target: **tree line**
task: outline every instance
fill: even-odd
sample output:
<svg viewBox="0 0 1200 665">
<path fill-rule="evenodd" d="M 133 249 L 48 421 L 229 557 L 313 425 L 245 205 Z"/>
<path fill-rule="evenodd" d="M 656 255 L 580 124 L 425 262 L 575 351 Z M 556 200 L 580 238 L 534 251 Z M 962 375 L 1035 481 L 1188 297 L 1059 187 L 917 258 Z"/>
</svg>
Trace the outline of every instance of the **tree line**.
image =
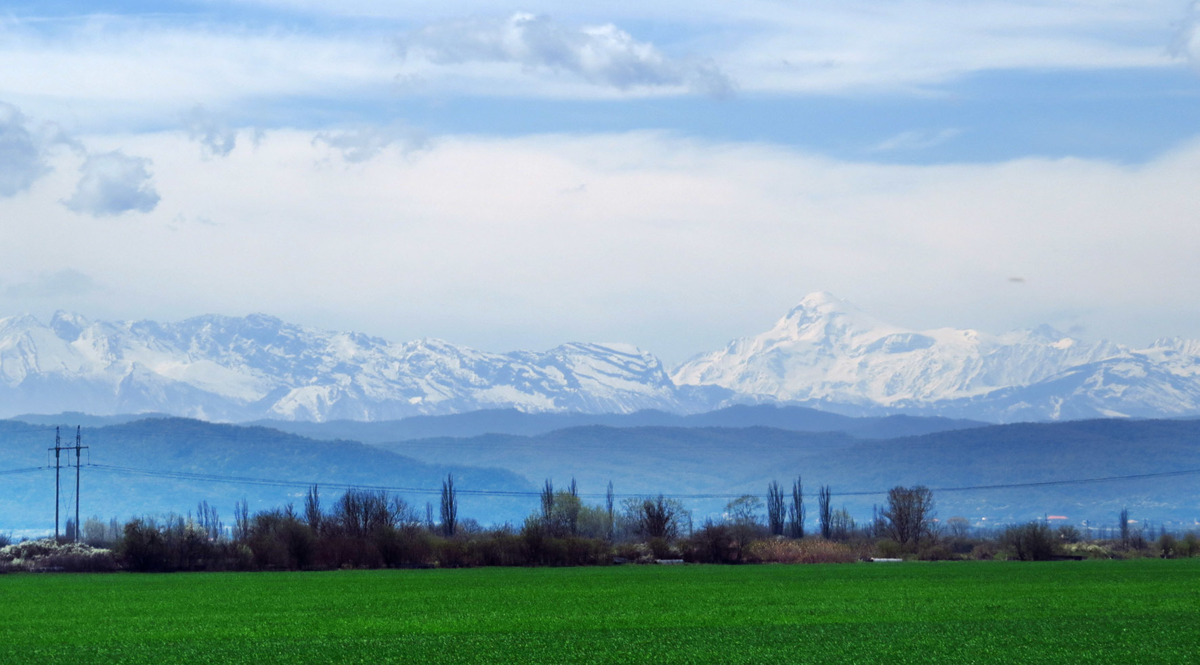
<svg viewBox="0 0 1200 665">
<path fill-rule="evenodd" d="M 610 481 L 602 503 L 584 503 L 574 479 L 559 489 L 547 478 L 536 509 L 520 523 L 486 528 L 459 513 L 455 479 L 449 475 L 442 483 L 440 501 L 417 506 L 387 491 L 350 489 L 328 503 L 317 485 L 309 488 L 302 503 L 251 513 L 247 501 L 237 501 L 227 524 L 215 506 L 201 501 L 194 513 L 126 521 L 90 519 L 79 527 L 68 524 L 68 540 L 78 536 L 88 547 L 64 549 L 46 540 L 0 547 L 0 567 L 32 568 L 35 560 L 58 562 L 41 568 L 155 571 L 238 570 L 307 570 L 349 568 L 602 565 L 630 562 L 679 561 L 703 563 L 846 562 L 884 558 L 915 558 L 933 560 L 1008 558 L 1026 560 L 1104 556 L 1200 556 L 1196 534 L 1146 533 L 1145 525 L 1133 527 L 1127 511 L 1121 512 L 1119 533 L 1098 540 L 1070 525 L 1055 530 L 1043 521 L 984 530 L 957 516 L 938 520 L 932 491 L 922 486 L 892 488 L 869 521 L 859 523 L 843 508 L 834 508 L 832 488 L 824 484 L 816 489 L 815 531 L 807 531 L 806 489 L 800 477 L 787 488 L 774 480 L 767 487 L 766 500 L 749 494 L 730 500 L 720 516 L 708 516 L 698 525 L 682 502 L 662 495 L 617 499 Z"/>
</svg>

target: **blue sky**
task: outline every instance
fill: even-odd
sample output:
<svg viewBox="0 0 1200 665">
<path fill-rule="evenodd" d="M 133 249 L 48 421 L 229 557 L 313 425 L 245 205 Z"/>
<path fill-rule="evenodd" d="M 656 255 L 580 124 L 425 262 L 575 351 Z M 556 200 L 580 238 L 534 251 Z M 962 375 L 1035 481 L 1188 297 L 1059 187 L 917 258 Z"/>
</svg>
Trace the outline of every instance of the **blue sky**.
<svg viewBox="0 0 1200 665">
<path fill-rule="evenodd" d="M 551 345 L 573 339 L 634 342 L 673 361 L 765 327 L 810 290 L 829 290 L 903 326 L 973 326 L 994 332 L 1047 322 L 1079 334 L 1137 344 L 1168 335 L 1200 337 L 1200 319 L 1188 284 L 1197 283 L 1196 175 L 1200 40 L 1194 5 L 1180 1 L 910 0 L 610 3 L 585 8 L 548 0 L 517 5 L 481 0 L 440 3 L 264 0 L 257 2 L 9 2 L 0 8 L 0 233 L 0 315 L 67 308 L 98 317 L 173 319 L 212 311 L 233 314 L 263 311 L 311 325 L 357 329 L 398 339 L 431 335 L 494 350 Z"/>
</svg>

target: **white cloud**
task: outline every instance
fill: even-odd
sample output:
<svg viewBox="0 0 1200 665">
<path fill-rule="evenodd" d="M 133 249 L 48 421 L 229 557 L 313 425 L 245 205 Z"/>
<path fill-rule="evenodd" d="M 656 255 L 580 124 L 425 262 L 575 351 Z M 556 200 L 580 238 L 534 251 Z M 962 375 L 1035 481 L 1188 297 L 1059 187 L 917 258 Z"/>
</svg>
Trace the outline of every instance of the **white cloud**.
<svg viewBox="0 0 1200 665">
<path fill-rule="evenodd" d="M 400 51 L 405 58 L 442 66 L 475 63 L 508 63 L 533 73 L 568 73 L 589 83 L 623 90 L 666 88 L 692 91 L 715 96 L 726 96 L 732 92 L 732 82 L 711 62 L 687 61 L 669 58 L 651 43 L 636 40 L 632 35 L 612 24 L 576 27 L 563 26 L 546 16 L 518 13 L 505 18 L 469 18 L 431 24 L 400 38 Z"/>
<path fill-rule="evenodd" d="M 0 196 L 11 196 L 29 189 L 34 182 L 48 172 L 49 168 L 46 162 L 41 143 L 29 129 L 27 119 L 16 107 L 0 101 Z"/>
<path fill-rule="evenodd" d="M 236 103 L 282 97 L 379 99 L 390 95 L 398 61 L 388 35 L 306 34 L 272 26 L 256 31 L 239 25 L 190 24 L 152 17 L 98 16 L 76 21 L 46 22 L 0 20 L 0 90 L 29 113 L 82 126 L 85 131 L 121 129 L 178 120 L 201 100 L 213 107 L 230 108 Z"/>
<path fill-rule="evenodd" d="M 317 133 L 313 140 L 314 145 L 323 144 L 339 152 L 345 162 L 356 163 L 368 161 L 390 146 L 398 144 L 402 153 L 409 153 L 429 146 L 429 139 L 423 133 L 401 124 L 394 124 L 386 126 L 364 126 L 352 129 Z"/>
<path fill-rule="evenodd" d="M 812 0 L 802 3 L 755 1 L 736 3 L 627 2 L 572 6 L 543 1 L 532 6 L 539 15 L 519 14 L 506 18 L 445 20 L 446 15 L 497 16 L 502 3 L 464 2 L 436 7 L 366 1 L 351 4 L 280 0 L 291 11 L 385 16 L 372 22 L 318 22 L 307 32 L 266 17 L 264 27 L 179 20 L 175 17 L 100 17 L 58 22 L 0 20 L 0 91 L 31 115 L 80 124 L 91 132 L 157 124 L 187 112 L 199 101 L 223 110 L 278 99 L 332 100 L 370 104 L 396 95 L 396 74 L 409 83 L 401 91 L 445 95 L 605 98 L 689 92 L 727 93 L 730 79 L 745 93 L 848 94 L 927 91 L 973 73 L 1006 70 L 1080 70 L 1178 66 L 1167 48 L 1179 20 L 1179 0 L 978 0 Z M 392 36 L 407 29 L 405 62 L 397 56 Z M 1194 52 L 1190 26 L 1178 43 Z M 654 25 L 652 41 L 632 26 Z"/>
<path fill-rule="evenodd" d="M 237 313 L 265 310 L 302 323 L 360 330 L 397 339 L 433 335 L 490 349 L 546 347 L 571 339 L 624 340 L 676 359 L 768 325 L 809 290 L 828 289 L 883 317 L 911 327 L 974 326 L 997 332 L 1030 324 L 1085 325 L 1091 334 L 1139 344 L 1161 335 L 1200 336 L 1200 313 L 1189 307 L 1200 272 L 1194 253 L 1200 242 L 1200 144 L 1188 145 L 1140 167 L 1077 159 L 1027 159 L 995 164 L 924 166 L 845 162 L 767 146 L 682 140 L 652 133 L 500 139 L 442 136 L 415 159 L 370 159 L 350 169 L 329 169 L 311 131 L 268 131 L 257 150 L 235 150 L 222 160 L 204 159 L 178 131 L 137 137 L 88 137 L 88 145 L 122 147 L 151 159 L 163 201 L 138 224 L 96 224 L 61 209 L 56 200 L 71 191 L 71 154 L 56 156 L 53 173 L 27 196 L 0 200 L 0 263 L 9 274 L 36 274 L 41 257 L 27 248 L 53 245 L 55 258 L 105 283 L 106 290 L 89 295 L 86 313 L 125 318 L 175 318 L 210 311 Z M 219 220 L 220 226 L 171 223 L 180 216 Z M 1015 275 L 1027 280 L 1017 289 L 1008 279 Z"/>
<path fill-rule="evenodd" d="M 69 209 L 97 217 L 118 215 L 129 211 L 150 212 L 157 206 L 160 197 L 155 188 L 149 171 L 150 159 L 130 156 L 118 151 L 88 155 L 80 169 L 81 176 L 73 195 L 63 202 Z"/>
<path fill-rule="evenodd" d="M 1178 18 L 1177 0 L 1108 0 L 1100 3 L 1081 0 L 984 0 L 968 3 L 955 0 L 907 0 L 887 3 L 876 0 L 818 0 L 785 6 L 771 3 L 752 4 L 742 17 L 756 27 L 752 38 L 742 41 L 721 57 L 731 74 L 748 90 L 839 94 L 859 92 L 926 91 L 971 74 L 990 71 L 1089 70 L 1162 67 L 1175 65 L 1165 48 L 1170 40 L 1170 23 Z"/>
<path fill-rule="evenodd" d="M 909 150 L 920 150 L 940 145 L 961 135 L 962 130 L 955 128 L 949 128 L 935 131 L 927 130 L 915 130 L 900 133 L 881 142 L 871 149 L 876 152 L 904 151 Z"/>
<path fill-rule="evenodd" d="M 3 292 L 6 297 L 17 299 L 35 299 L 54 300 L 84 296 L 100 289 L 92 278 L 78 270 L 70 269 L 63 269 L 58 271 L 40 273 L 30 279 L 8 285 Z"/>
<path fill-rule="evenodd" d="M 199 143 L 210 154 L 216 156 L 227 156 L 236 146 L 237 134 L 236 130 L 226 125 L 201 105 L 197 105 L 185 115 L 184 122 L 189 138 Z"/>
<path fill-rule="evenodd" d="M 1189 6 L 1186 14 L 1180 23 L 1174 39 L 1171 45 L 1171 51 L 1172 55 L 1186 59 L 1194 65 L 1200 64 L 1200 0 L 1194 0 Z"/>
</svg>

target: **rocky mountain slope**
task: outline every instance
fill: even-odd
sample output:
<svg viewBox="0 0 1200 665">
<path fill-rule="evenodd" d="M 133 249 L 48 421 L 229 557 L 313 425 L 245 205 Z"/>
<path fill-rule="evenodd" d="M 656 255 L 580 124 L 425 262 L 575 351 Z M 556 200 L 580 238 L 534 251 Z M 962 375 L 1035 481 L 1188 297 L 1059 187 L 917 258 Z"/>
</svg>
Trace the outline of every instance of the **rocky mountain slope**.
<svg viewBox="0 0 1200 665">
<path fill-rule="evenodd" d="M 910 330 L 883 323 L 827 293 L 813 293 L 764 333 L 734 341 L 722 350 L 694 357 L 672 372 L 676 385 L 722 387 L 738 395 L 741 400 L 807 404 L 852 412 L 911 412 L 996 421 L 1059 419 L 1124 416 L 1176 416 L 1200 413 L 1200 342 L 1184 340 L 1160 340 L 1146 349 L 1134 349 L 1105 341 L 1085 343 L 1047 327 L 995 335 L 959 329 Z"/>
<path fill-rule="evenodd" d="M 155 412 L 218 420 L 279 419 L 310 420 L 377 420 L 505 407 L 536 411 L 627 412 L 648 408 L 679 410 L 678 392 L 658 359 L 631 346 L 573 343 L 544 352 L 487 353 L 428 338 L 400 344 L 360 334 L 321 331 L 288 324 L 263 314 L 239 318 L 206 315 L 174 324 L 88 321 L 76 315 L 57 313 L 47 326 L 28 316 L 0 319 L 0 415 L 78 411 L 96 414 Z"/>
<path fill-rule="evenodd" d="M 150 412 L 215 420 L 372 421 L 462 413 L 487 409 L 515 409 L 527 413 L 632 413 L 648 409 L 677 413 L 698 413 L 735 404 L 773 403 L 810 406 L 852 415 L 904 413 L 1001 422 L 1112 417 L 1164 417 L 1200 415 L 1200 342 L 1168 338 L 1141 350 L 1105 341 L 1083 342 L 1046 327 L 997 335 L 961 329 L 910 330 L 881 322 L 828 294 L 810 294 L 765 333 L 733 341 L 722 350 L 697 356 L 669 373 L 657 357 L 629 345 L 571 343 L 543 352 L 488 353 L 428 338 L 399 344 L 357 333 L 323 331 L 294 325 L 261 314 L 244 317 L 202 316 L 175 323 L 90 321 L 78 315 L 59 313 L 46 325 L 29 315 L 0 319 L 0 416 L 77 411 L 98 415 Z"/>
</svg>

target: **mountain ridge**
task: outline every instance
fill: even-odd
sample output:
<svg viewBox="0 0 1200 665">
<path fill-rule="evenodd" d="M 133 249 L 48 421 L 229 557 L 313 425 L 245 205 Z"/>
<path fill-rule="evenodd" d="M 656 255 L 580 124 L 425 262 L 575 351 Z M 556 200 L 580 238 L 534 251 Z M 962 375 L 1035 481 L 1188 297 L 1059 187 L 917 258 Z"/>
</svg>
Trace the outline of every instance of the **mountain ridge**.
<svg viewBox="0 0 1200 665">
<path fill-rule="evenodd" d="M 627 344 L 566 343 L 545 351 L 484 352 L 430 337 L 399 343 L 360 333 L 327 331 L 291 324 L 263 313 L 239 317 L 204 315 L 174 323 L 96 321 L 60 310 L 45 324 L 26 314 L 0 319 L 0 417 L 79 410 L 95 415 L 152 412 L 217 421 L 376 421 L 510 408 L 529 413 L 630 414 L 649 409 L 679 414 L 701 413 L 737 404 L 801 405 L 848 415 L 880 416 L 900 413 L 999 422 L 1107 417 L 1176 417 L 1200 414 L 1200 341 L 1166 337 L 1140 349 L 1105 341 L 1084 342 L 1045 326 L 996 335 L 969 329 L 914 330 L 884 323 L 825 291 L 808 295 L 764 333 L 733 340 L 722 349 L 697 355 L 671 370 L 652 354 Z"/>
</svg>

